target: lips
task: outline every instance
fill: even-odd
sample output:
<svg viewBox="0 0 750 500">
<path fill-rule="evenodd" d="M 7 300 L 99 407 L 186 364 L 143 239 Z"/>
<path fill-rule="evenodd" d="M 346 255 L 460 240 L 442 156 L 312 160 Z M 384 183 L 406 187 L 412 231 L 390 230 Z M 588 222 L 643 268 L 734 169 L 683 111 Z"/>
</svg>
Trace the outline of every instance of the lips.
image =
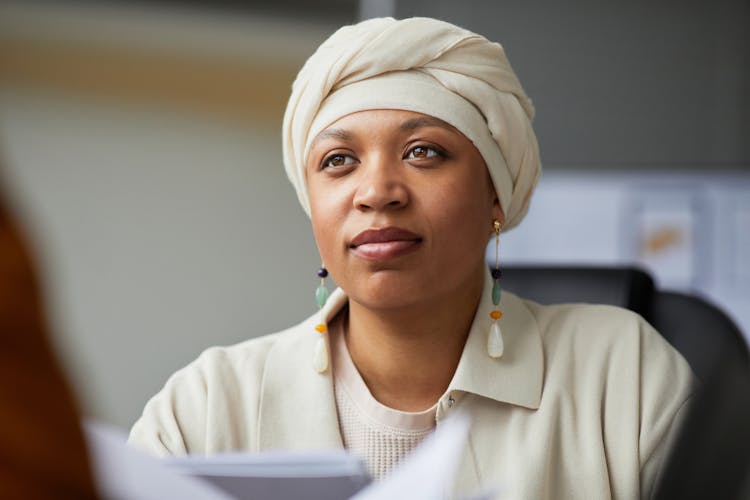
<svg viewBox="0 0 750 500">
<path fill-rule="evenodd" d="M 423 240 L 420 236 L 405 229 L 394 227 L 385 227 L 387 228 L 369 229 L 364 231 L 355 236 L 351 242 L 350 247 L 354 253 L 368 260 L 386 260 L 398 257 L 416 250 Z"/>
</svg>

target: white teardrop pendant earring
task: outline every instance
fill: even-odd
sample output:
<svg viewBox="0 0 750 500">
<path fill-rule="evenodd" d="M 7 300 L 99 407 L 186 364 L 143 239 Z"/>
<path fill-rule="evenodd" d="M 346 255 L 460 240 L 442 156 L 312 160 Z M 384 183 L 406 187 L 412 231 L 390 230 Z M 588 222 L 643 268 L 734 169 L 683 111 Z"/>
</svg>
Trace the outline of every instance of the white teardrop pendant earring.
<svg viewBox="0 0 750 500">
<path fill-rule="evenodd" d="M 317 275 L 322 280 L 316 290 L 316 301 L 319 308 L 319 319 L 315 329 L 318 334 L 318 338 L 316 343 L 313 361 L 313 366 L 318 373 L 323 373 L 329 368 L 329 358 L 327 336 L 328 330 L 326 320 L 322 310 L 329 296 L 328 290 L 326 286 L 325 279 L 328 275 L 327 269 L 323 266 L 317 271 Z"/>
<path fill-rule="evenodd" d="M 500 278 L 502 274 L 499 265 L 499 239 L 502 226 L 500 221 L 494 219 L 493 228 L 495 232 L 495 265 L 491 271 L 491 275 L 493 280 L 492 295 L 492 299 L 494 307 L 490 314 L 492 321 L 487 340 L 487 351 L 489 356 L 496 359 L 502 357 L 504 350 L 504 345 L 502 333 L 499 323 L 499 321 L 503 314 L 499 309 L 499 305 L 501 297 Z"/>
</svg>

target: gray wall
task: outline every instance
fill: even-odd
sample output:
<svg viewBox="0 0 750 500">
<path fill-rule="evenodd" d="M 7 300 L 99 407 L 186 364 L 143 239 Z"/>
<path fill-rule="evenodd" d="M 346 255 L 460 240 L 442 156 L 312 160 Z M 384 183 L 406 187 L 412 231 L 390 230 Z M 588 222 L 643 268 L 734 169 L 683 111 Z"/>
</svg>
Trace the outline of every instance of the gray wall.
<svg viewBox="0 0 750 500">
<path fill-rule="evenodd" d="M 55 335 L 53 339 L 88 415 L 129 428 L 149 397 L 160 389 L 169 375 L 212 345 L 226 345 L 289 327 L 315 311 L 314 290 L 319 259 L 307 217 L 303 213 L 281 167 L 279 131 L 231 125 L 184 112 L 102 103 L 90 99 L 5 89 L 0 92 L 0 137 L 4 166 L 2 179 L 33 238 Z"/>
<path fill-rule="evenodd" d="M 750 165 L 750 3 L 744 0 L 632 1 L 603 2 L 594 0 L 505 2 L 488 0 L 453 1 L 447 0 L 405 0 L 396 2 L 395 17 L 423 15 L 444 19 L 482 34 L 504 46 L 515 69 L 537 108 L 536 126 L 544 165 L 618 165 L 633 166 L 670 165 L 709 168 L 722 165 Z"/>
</svg>

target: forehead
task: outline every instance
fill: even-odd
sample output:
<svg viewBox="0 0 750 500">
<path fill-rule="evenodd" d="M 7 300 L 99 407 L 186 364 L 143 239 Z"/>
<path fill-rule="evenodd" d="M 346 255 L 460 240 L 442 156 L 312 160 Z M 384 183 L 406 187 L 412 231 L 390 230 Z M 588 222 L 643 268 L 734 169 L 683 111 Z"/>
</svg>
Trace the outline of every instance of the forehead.
<svg viewBox="0 0 750 500">
<path fill-rule="evenodd" d="M 415 112 L 403 110 L 376 109 L 356 112 L 344 116 L 338 119 L 323 130 L 311 141 L 310 150 L 326 139 L 352 140 L 359 133 L 372 131 L 376 129 L 394 132 L 410 132 L 421 128 L 436 127 L 463 136 L 457 129 L 444 121 L 432 116 Z"/>
</svg>

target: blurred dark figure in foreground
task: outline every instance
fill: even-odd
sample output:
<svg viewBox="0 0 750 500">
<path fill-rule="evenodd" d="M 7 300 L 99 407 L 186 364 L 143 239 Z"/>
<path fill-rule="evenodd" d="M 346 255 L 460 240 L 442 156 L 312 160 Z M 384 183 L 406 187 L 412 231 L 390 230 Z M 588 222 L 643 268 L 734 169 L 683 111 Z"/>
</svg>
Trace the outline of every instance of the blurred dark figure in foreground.
<svg viewBox="0 0 750 500">
<path fill-rule="evenodd" d="M 0 199 L 0 381 L 0 494 L 0 498 L 96 498 L 78 413 L 71 392 L 47 341 L 46 326 L 34 269 L 20 231 L 13 223 L 2 199 Z"/>
</svg>

